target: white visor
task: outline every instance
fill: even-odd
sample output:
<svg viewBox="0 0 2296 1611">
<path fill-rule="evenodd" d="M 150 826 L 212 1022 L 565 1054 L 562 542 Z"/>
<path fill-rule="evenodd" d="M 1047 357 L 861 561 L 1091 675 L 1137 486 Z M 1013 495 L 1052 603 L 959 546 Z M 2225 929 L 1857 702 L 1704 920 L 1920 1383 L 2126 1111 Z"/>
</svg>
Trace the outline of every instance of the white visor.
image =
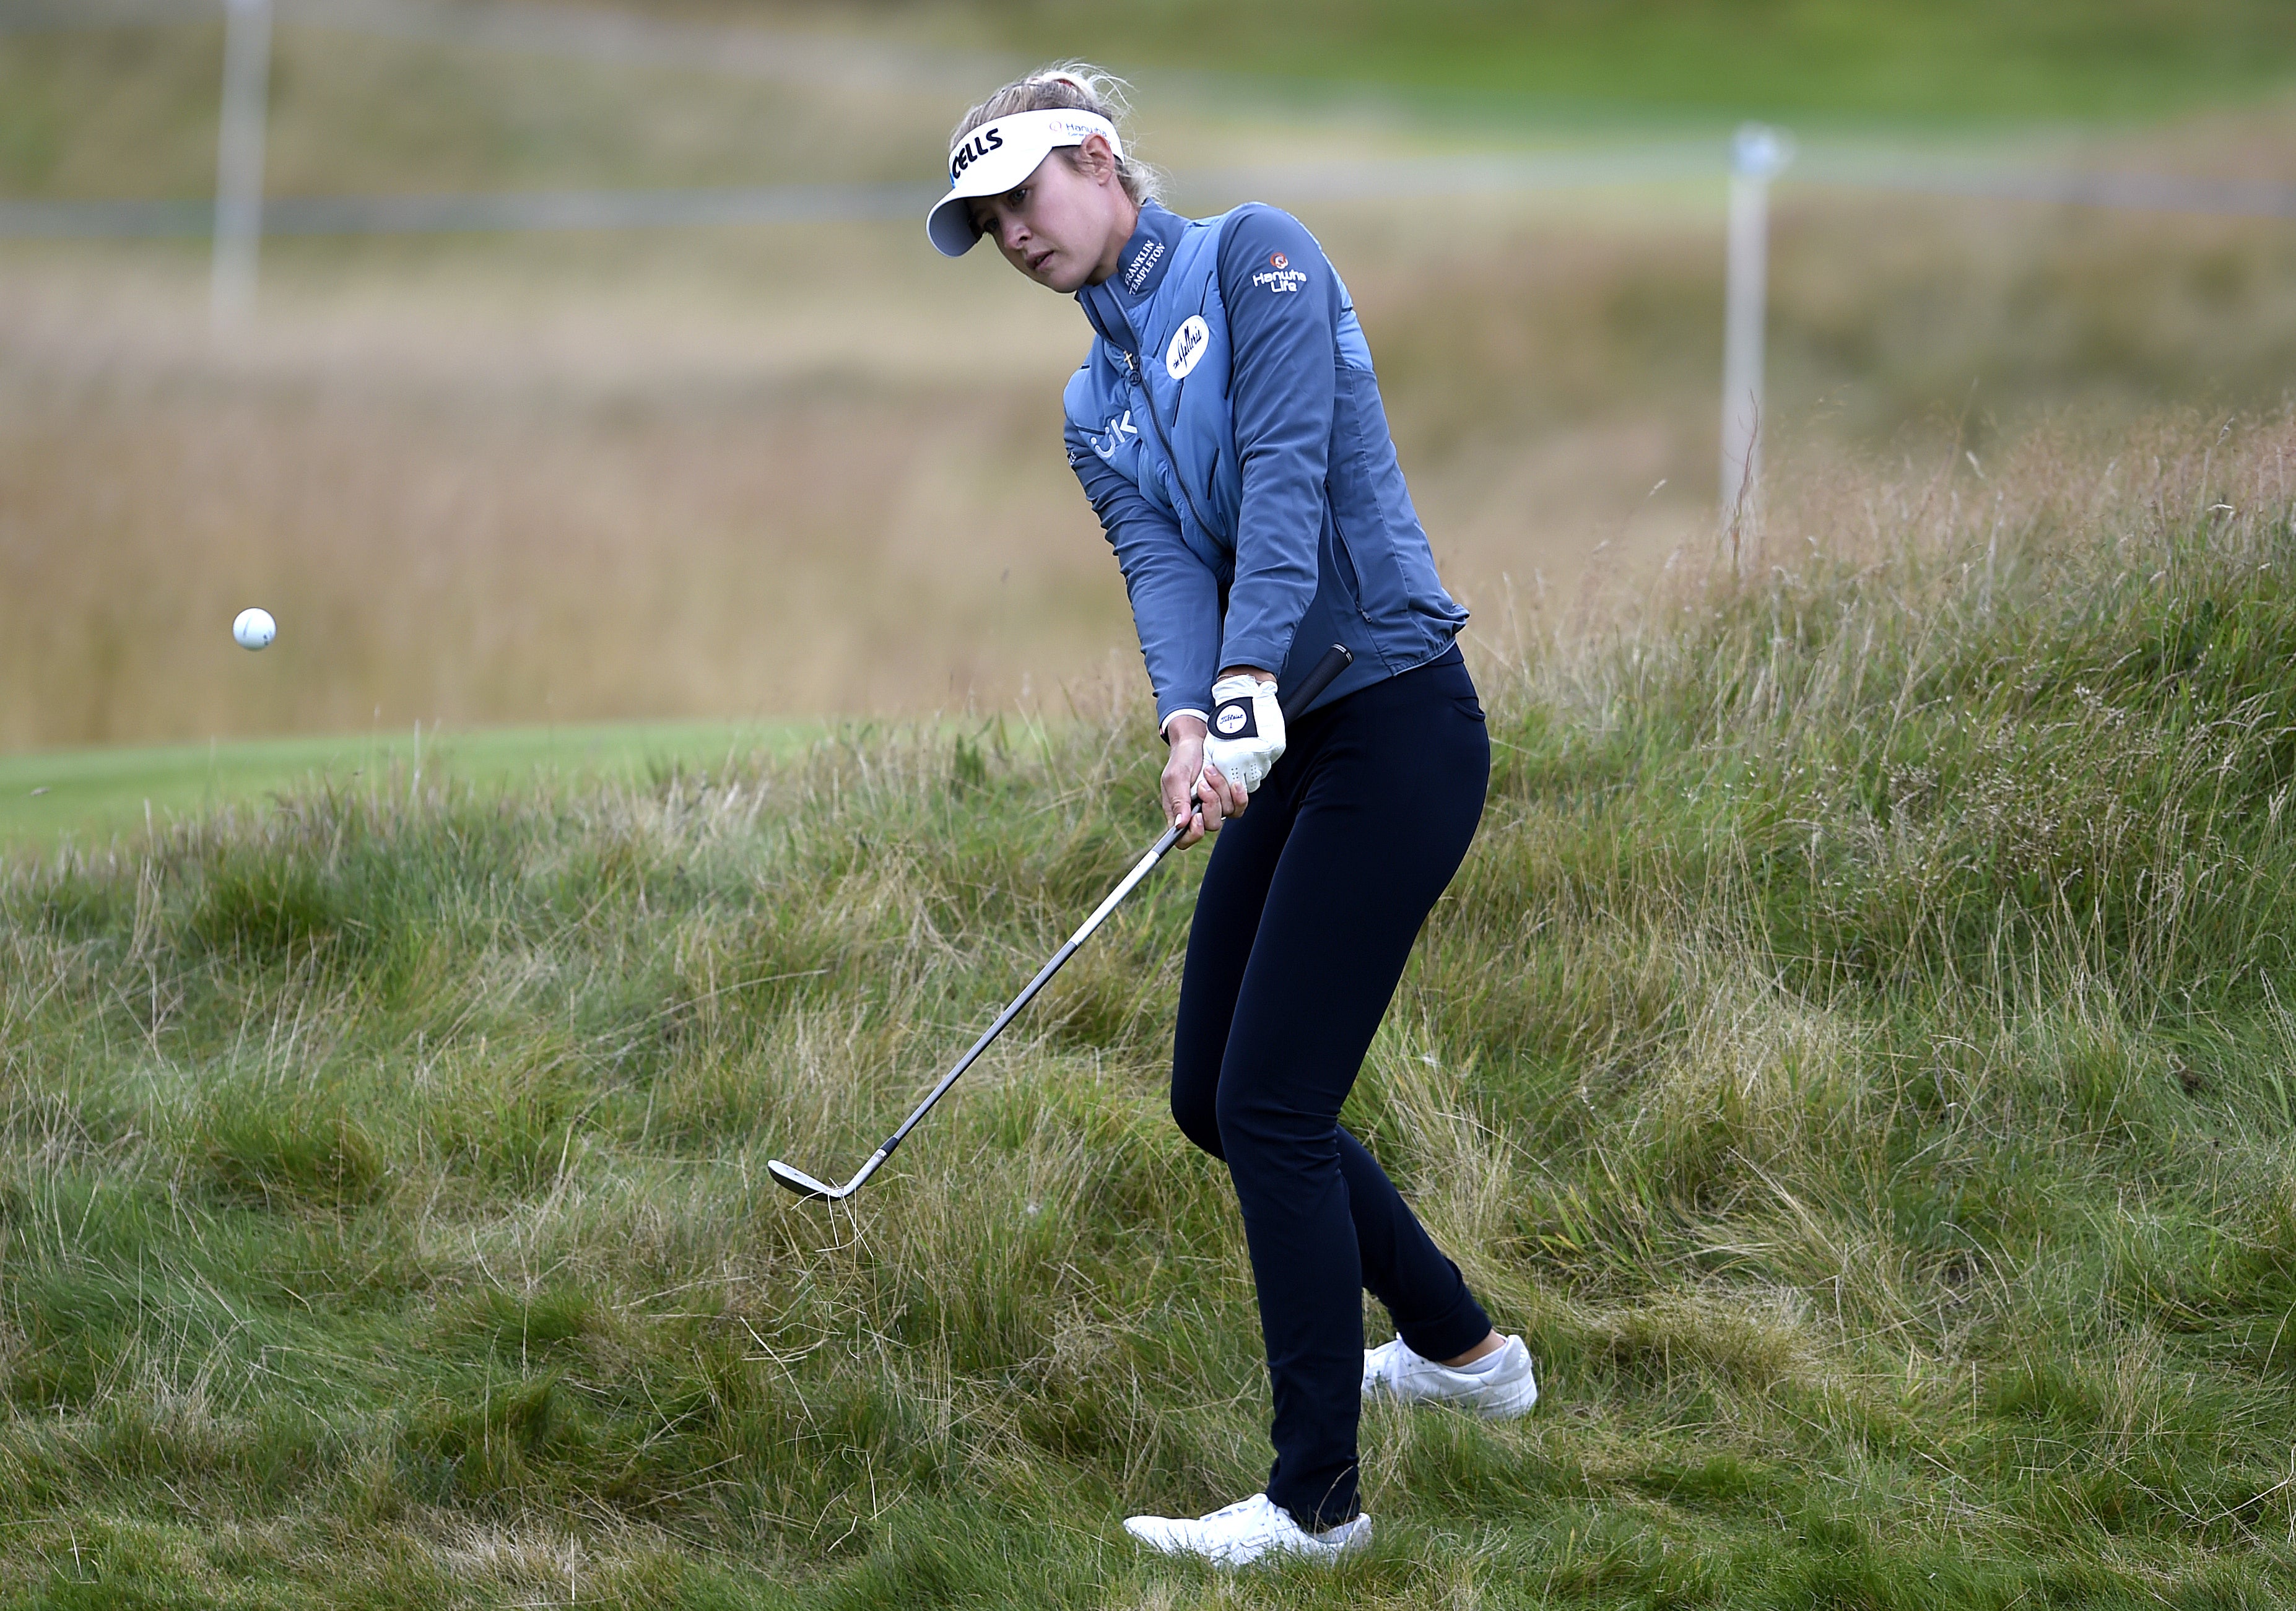
<svg viewBox="0 0 2296 1611">
<path fill-rule="evenodd" d="M 1054 149 L 1081 144 L 1091 135 L 1102 135 L 1119 159 L 1124 155 L 1115 127 L 1108 119 L 1087 111 L 1063 109 L 1020 112 L 980 125 L 951 148 L 949 160 L 950 192 L 931 208 L 928 219 L 928 236 L 943 255 L 954 258 L 965 254 L 980 237 L 968 204 L 971 199 L 1002 194 L 1021 184 Z"/>
</svg>

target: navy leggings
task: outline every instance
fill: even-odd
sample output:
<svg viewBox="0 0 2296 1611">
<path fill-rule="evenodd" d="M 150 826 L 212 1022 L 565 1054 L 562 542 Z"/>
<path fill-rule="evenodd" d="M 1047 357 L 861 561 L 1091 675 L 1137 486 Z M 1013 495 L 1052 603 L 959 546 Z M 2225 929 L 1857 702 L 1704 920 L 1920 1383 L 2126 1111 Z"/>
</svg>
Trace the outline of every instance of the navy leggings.
<svg viewBox="0 0 2296 1611">
<path fill-rule="evenodd" d="M 1242 1210 L 1273 1390 L 1275 1463 L 1266 1492 L 1312 1531 L 1357 1514 L 1357 1432 L 1363 1340 L 1361 1290 L 1375 1294 L 1416 1353 L 1441 1360 L 1467 1351 L 1490 1329 L 1484 1312 L 1365 1149 L 1338 1125 L 1339 1116 L 1425 918 L 1461 863 L 1480 816 L 1488 776 L 1488 741 L 1474 686 L 1456 649 L 1437 662 L 1357 691 L 1290 724 L 1287 750 L 1242 814 L 1218 835 L 1193 920 L 1176 1031 L 1171 1108 L 1192 1142 L 1226 1163 Z"/>
</svg>

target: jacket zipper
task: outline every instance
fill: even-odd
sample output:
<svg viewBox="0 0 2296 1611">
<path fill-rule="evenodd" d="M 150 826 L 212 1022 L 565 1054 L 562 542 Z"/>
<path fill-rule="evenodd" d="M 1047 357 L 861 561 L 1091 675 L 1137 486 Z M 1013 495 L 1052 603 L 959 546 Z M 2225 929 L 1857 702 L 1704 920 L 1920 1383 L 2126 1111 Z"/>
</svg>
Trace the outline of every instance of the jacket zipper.
<svg viewBox="0 0 2296 1611">
<path fill-rule="evenodd" d="M 1129 350 L 1119 349 L 1125 361 L 1130 383 L 1139 393 L 1142 409 L 1148 416 L 1159 444 L 1189 510 L 1208 540 L 1214 539 L 1213 529 L 1196 504 L 1190 488 L 1165 436 L 1135 354 Z"/>
</svg>

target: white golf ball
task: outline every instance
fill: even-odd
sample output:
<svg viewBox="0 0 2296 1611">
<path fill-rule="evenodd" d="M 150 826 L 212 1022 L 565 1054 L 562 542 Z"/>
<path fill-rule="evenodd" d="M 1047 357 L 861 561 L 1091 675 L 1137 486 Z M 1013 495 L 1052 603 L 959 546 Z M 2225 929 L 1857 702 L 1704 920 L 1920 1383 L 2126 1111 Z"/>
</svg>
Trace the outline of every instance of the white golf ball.
<svg viewBox="0 0 2296 1611">
<path fill-rule="evenodd" d="M 241 646 L 250 650 L 260 650 L 272 642 L 276 634 L 276 626 L 273 617 L 266 610 L 259 608 L 250 608 L 241 611 L 233 623 L 233 637 Z"/>
</svg>

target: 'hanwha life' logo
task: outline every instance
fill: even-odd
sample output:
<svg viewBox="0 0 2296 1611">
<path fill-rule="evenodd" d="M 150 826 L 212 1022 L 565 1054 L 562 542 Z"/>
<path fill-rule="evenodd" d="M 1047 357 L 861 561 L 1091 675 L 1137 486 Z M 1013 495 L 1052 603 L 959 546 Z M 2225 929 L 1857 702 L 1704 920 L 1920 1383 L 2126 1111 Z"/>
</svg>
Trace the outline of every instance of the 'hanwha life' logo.
<svg viewBox="0 0 2296 1611">
<path fill-rule="evenodd" d="M 1168 374 L 1175 380 L 1185 379 L 1201 360 L 1209 346 L 1209 327 L 1202 315 L 1191 315 L 1176 331 L 1168 347 L 1165 361 Z"/>
</svg>

